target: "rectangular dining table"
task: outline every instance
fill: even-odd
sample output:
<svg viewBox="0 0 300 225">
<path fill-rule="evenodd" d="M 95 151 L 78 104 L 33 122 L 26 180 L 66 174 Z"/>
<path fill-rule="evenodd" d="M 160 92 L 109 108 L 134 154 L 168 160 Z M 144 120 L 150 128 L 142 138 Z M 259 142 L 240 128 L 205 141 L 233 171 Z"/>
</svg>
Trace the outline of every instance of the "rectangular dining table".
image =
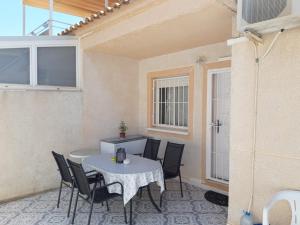
<svg viewBox="0 0 300 225">
<path fill-rule="evenodd" d="M 83 159 L 83 166 L 87 168 L 93 169 L 101 173 L 104 177 L 106 183 L 119 182 L 123 185 L 124 189 L 123 201 L 125 206 L 128 202 L 130 206 L 130 224 L 132 224 L 132 199 L 136 194 L 140 188 L 147 187 L 149 198 L 151 202 L 158 212 L 161 212 L 161 210 L 158 206 L 153 199 L 149 185 L 155 181 L 159 187 L 160 185 L 160 190 L 161 194 L 165 189 L 164 184 L 164 177 L 162 167 L 160 163 L 156 161 L 133 155 L 127 154 L 127 158 L 130 160 L 130 164 L 121 164 L 117 163 L 113 160 L 114 154 L 100 153 L 102 154 L 92 155 Z M 108 188 L 110 193 L 121 193 L 121 189 L 118 185 L 113 185 Z"/>
</svg>

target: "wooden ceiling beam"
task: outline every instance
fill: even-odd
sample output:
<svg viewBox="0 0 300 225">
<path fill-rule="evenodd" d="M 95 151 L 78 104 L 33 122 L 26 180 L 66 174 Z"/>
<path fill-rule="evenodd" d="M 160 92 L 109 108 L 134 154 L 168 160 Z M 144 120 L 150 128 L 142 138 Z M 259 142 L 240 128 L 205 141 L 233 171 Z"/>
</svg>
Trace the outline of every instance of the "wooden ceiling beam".
<svg viewBox="0 0 300 225">
<path fill-rule="evenodd" d="M 66 3 L 66 0 L 55 0 L 55 3 L 59 3 L 79 8 L 90 11 L 94 11 L 94 12 L 102 10 L 104 7 L 104 1 L 97 1 L 97 4 L 94 0 L 94 2 L 81 1 L 75 0 L 68 0 Z"/>
<path fill-rule="evenodd" d="M 83 0 L 85 1 L 79 0 L 54 0 L 54 10 L 56 11 L 81 17 L 85 17 L 89 16 L 94 13 L 101 10 L 104 10 L 105 6 L 104 5 L 104 0 Z M 39 8 L 48 9 L 49 7 L 49 1 L 47 0 L 23 0 L 23 4 L 26 5 Z M 115 0 L 109 0 L 109 5 L 117 1 Z"/>
</svg>

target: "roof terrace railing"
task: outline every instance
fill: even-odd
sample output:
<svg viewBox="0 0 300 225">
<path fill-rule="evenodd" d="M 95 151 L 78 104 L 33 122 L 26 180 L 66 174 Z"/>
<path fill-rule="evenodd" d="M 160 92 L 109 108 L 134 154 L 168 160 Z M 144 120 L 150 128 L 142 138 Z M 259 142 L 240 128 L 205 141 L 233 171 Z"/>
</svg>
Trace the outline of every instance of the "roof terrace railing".
<svg viewBox="0 0 300 225">
<path fill-rule="evenodd" d="M 68 27 L 72 25 L 73 24 L 71 24 L 56 20 L 46 20 L 45 22 L 40 25 L 32 31 L 29 34 L 29 35 L 34 36 L 40 36 L 49 35 L 49 31 L 54 29 L 53 28 L 59 29 L 58 30 L 58 32 L 65 30 Z"/>
</svg>

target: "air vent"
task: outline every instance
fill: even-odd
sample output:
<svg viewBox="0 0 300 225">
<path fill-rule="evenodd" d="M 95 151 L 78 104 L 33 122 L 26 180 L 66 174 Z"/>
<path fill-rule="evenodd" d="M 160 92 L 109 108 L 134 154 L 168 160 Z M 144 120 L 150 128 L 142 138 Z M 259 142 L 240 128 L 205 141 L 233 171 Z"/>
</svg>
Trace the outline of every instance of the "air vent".
<svg viewBox="0 0 300 225">
<path fill-rule="evenodd" d="M 243 3 L 242 17 L 247 23 L 251 24 L 268 20 L 273 19 L 279 16 L 284 10 L 287 6 L 287 0 L 244 0 Z"/>
<path fill-rule="evenodd" d="M 246 30 L 254 30 L 260 33 L 265 33 L 274 31 L 282 29 L 286 29 L 300 25 L 300 0 L 238 0 L 238 30 L 242 32 Z"/>
</svg>

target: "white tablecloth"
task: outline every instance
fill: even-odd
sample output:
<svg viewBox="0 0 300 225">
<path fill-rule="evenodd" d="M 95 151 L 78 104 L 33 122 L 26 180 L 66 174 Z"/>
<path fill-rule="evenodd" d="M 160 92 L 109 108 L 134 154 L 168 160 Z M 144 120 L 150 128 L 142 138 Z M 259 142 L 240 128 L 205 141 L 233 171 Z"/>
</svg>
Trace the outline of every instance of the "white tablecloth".
<svg viewBox="0 0 300 225">
<path fill-rule="evenodd" d="M 160 191 L 163 192 L 164 190 L 164 182 L 163 173 L 161 165 L 158 161 L 154 161 L 137 156 L 127 154 L 127 156 L 130 160 L 130 164 L 118 164 L 112 160 L 113 154 L 105 154 L 103 153 L 99 155 L 95 155 L 88 157 L 83 160 L 83 164 L 85 167 L 89 167 L 102 173 L 105 179 L 106 183 L 119 182 L 123 184 L 124 190 L 124 205 L 132 198 L 135 196 L 140 187 L 146 186 L 150 183 L 155 182 L 160 186 Z M 113 185 L 109 187 L 109 193 L 121 193 L 120 185 Z"/>
</svg>

